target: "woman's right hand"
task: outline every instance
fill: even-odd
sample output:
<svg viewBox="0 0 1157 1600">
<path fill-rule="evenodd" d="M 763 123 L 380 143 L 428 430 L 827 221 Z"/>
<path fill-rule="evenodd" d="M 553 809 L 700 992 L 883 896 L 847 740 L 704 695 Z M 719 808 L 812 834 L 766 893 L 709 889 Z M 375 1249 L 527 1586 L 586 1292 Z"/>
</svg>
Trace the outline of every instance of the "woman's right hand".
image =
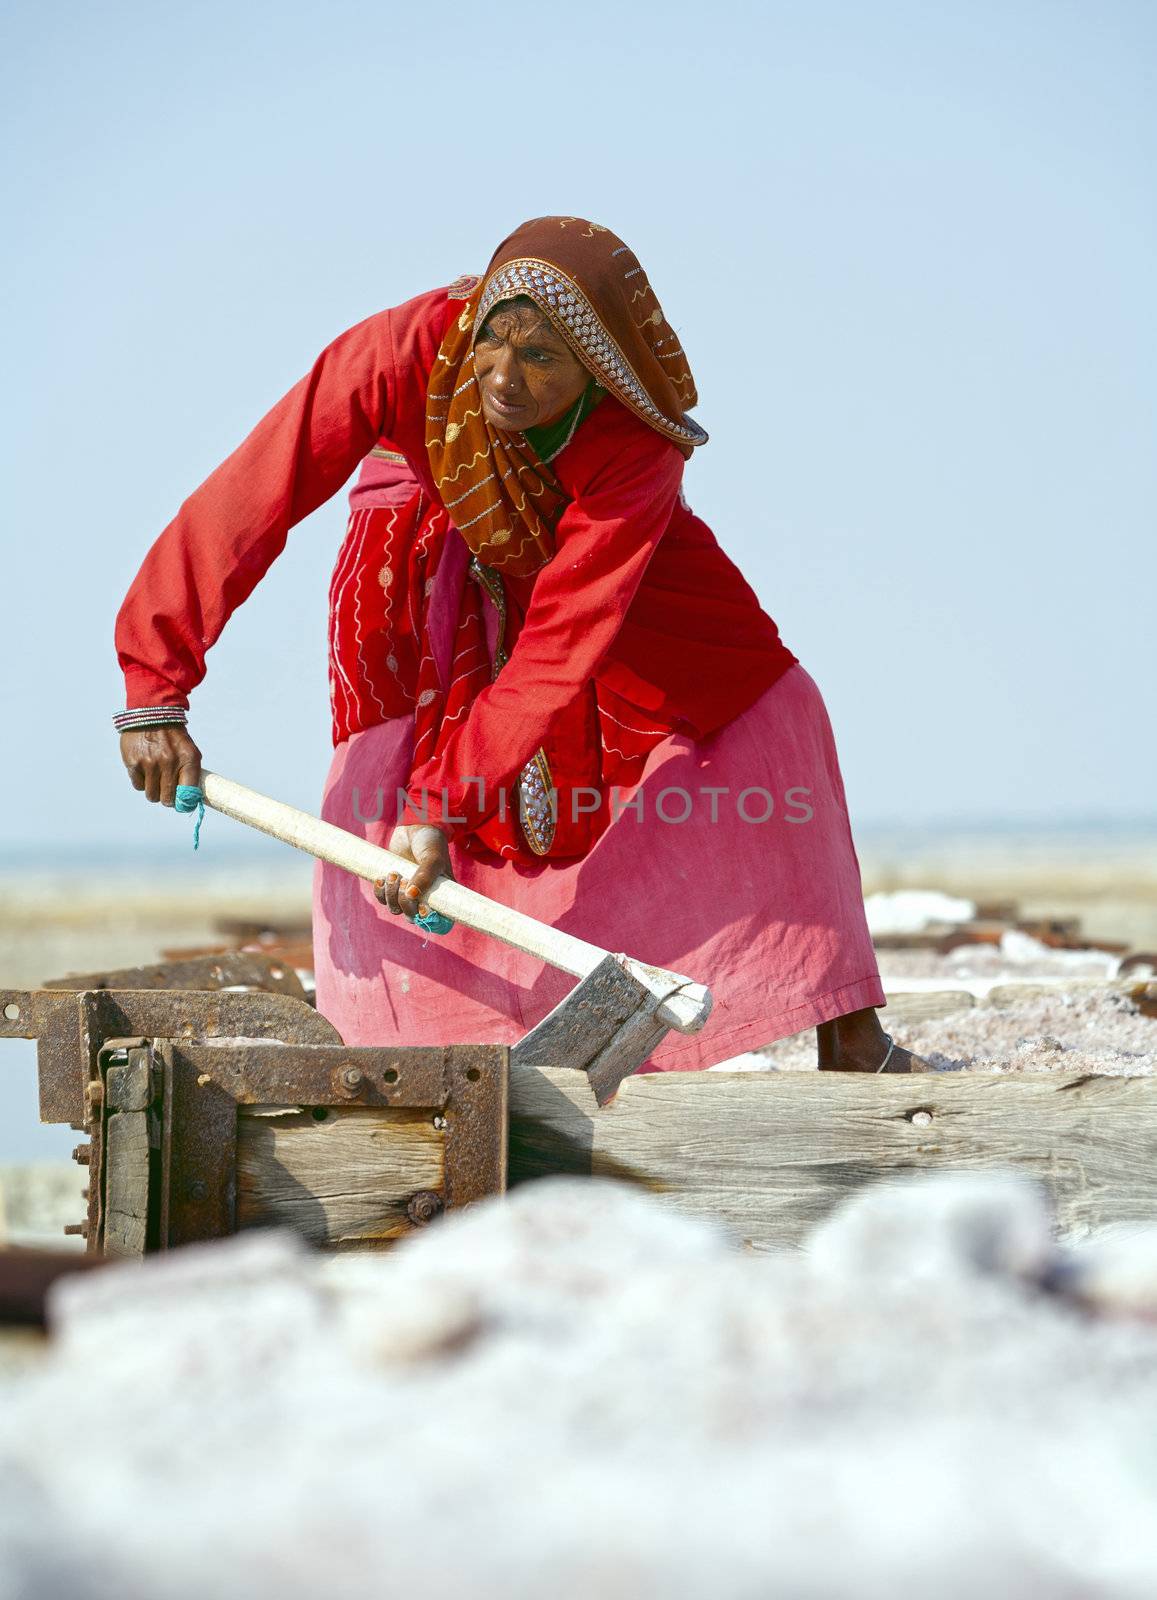
<svg viewBox="0 0 1157 1600">
<path fill-rule="evenodd" d="M 438 827 L 429 824 L 399 825 L 394 828 L 388 847 L 392 852 L 417 863 L 416 870 L 408 876 L 406 888 L 402 893 L 399 875 L 391 874 L 385 879 L 376 881 L 374 887 L 375 898 L 395 915 L 403 913 L 412 920 L 429 912 L 424 897 L 439 878 L 455 881 L 446 834 Z"/>
<path fill-rule="evenodd" d="M 199 786 L 201 779 L 201 753 L 183 726 L 170 725 L 143 729 L 128 729 L 120 735 L 121 755 L 134 788 L 145 793 L 150 802 L 160 802 L 169 807 L 174 806 L 177 785 Z"/>
</svg>

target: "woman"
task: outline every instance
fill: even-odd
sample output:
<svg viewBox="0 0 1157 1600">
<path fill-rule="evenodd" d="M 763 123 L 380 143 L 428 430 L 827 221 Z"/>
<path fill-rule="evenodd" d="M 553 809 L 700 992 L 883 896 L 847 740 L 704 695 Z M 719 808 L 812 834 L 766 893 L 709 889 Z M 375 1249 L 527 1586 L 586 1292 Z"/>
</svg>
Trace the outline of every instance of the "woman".
<svg viewBox="0 0 1157 1600">
<path fill-rule="evenodd" d="M 433 291 L 348 329 L 185 505 L 148 554 L 118 616 L 117 643 L 130 708 L 117 719 L 130 780 L 152 800 L 172 805 L 177 783 L 197 783 L 201 756 L 185 729 L 188 693 L 203 677 L 205 652 L 284 546 L 287 533 L 363 465 L 330 589 L 330 670 L 335 749 L 322 814 L 418 862 L 405 894 L 395 878 L 373 888 L 324 864 L 315 872 L 314 933 L 318 1004 L 349 1044 L 514 1042 L 562 998 L 574 980 L 462 925 L 433 940 L 422 928 L 425 892 L 443 874 L 574 934 L 708 983 L 715 1007 L 699 1035 L 667 1035 L 649 1069 L 697 1069 L 814 1026 L 821 1069 L 911 1071 L 913 1058 L 885 1035 L 874 1009 L 886 1002 L 863 912 L 859 872 L 832 733 L 820 692 L 681 490 L 684 462 L 708 437 L 688 413 L 698 400 L 685 355 L 634 254 L 613 234 L 582 219 L 558 217 L 527 222 L 500 246 L 484 275 Z"/>
</svg>

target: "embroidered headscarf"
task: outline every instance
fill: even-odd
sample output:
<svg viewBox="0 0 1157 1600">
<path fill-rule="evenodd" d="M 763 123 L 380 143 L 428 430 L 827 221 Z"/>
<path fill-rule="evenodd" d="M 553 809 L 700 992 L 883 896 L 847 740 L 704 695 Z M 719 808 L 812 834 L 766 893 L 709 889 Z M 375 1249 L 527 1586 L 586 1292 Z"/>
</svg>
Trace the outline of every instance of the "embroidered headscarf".
<svg viewBox="0 0 1157 1600">
<path fill-rule="evenodd" d="M 515 576 L 531 575 L 553 557 L 555 529 L 567 501 L 561 486 L 522 433 L 494 429 L 486 422 L 474 366 L 474 341 L 491 311 L 501 301 L 525 295 L 535 302 L 597 381 L 649 426 L 673 441 L 687 457 L 708 435 L 686 412 L 697 404 L 696 388 L 684 353 L 634 253 L 608 229 L 575 217 L 546 217 L 524 223 L 500 245 L 481 280 L 461 280 L 454 290 L 464 298 L 463 309 L 447 331 L 429 381 L 426 446 L 440 499 L 471 550 L 486 565 Z"/>
</svg>

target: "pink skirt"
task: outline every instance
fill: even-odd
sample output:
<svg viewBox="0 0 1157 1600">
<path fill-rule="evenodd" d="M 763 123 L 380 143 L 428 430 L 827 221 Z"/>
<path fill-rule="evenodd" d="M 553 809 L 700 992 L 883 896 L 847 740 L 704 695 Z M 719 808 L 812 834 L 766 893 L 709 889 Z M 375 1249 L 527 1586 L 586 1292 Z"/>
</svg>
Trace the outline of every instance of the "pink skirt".
<svg viewBox="0 0 1157 1600">
<path fill-rule="evenodd" d="M 831 725 L 818 687 L 802 665 L 795 665 L 741 716 L 701 742 L 676 733 L 653 749 L 639 784 L 619 795 L 621 811 L 584 859 L 564 862 L 481 861 L 450 844 L 455 877 L 467 886 L 590 942 L 684 974 L 711 987 L 714 1009 L 700 1033 L 669 1033 L 644 1070 L 698 1070 L 856 1010 L 886 1003 L 863 906 L 860 874 Z M 428 935 L 377 903 L 369 884 L 320 862 L 314 878 L 313 919 L 317 1004 L 348 1045 L 514 1044 L 573 989 L 576 979 L 459 923 L 443 936 Z M 413 718 L 409 714 L 358 733 L 335 751 L 322 806 L 324 818 L 384 846 L 394 829 L 396 794 L 411 772 Z M 442 566 L 438 582 L 445 595 L 440 631 L 431 641 L 437 659 L 447 651 L 466 554 Z"/>
</svg>

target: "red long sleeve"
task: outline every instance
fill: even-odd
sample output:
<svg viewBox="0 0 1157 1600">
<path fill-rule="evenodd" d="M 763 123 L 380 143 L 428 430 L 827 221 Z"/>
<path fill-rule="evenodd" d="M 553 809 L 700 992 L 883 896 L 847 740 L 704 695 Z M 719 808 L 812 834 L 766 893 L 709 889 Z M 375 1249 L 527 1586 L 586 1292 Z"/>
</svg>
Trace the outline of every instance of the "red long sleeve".
<svg viewBox="0 0 1157 1600">
<path fill-rule="evenodd" d="M 188 692 L 204 678 L 206 652 L 216 642 L 233 611 L 247 598 L 284 547 L 289 530 L 334 495 L 381 436 L 392 431 L 397 410 L 424 412 L 424 386 L 448 306 L 443 288 L 369 318 L 344 332 L 320 354 L 309 373 L 266 415 L 245 440 L 188 499 L 148 552 L 117 616 L 115 640 L 129 707 L 188 704 Z"/>
<path fill-rule="evenodd" d="M 684 460 L 676 446 L 640 426 L 625 446 L 610 457 L 563 513 L 557 530 L 555 555 L 535 576 L 525 618 L 509 658 L 495 680 L 476 696 L 466 717 L 439 755 L 412 772 L 402 821 L 435 823 L 451 837 L 468 832 L 499 807 L 499 792 L 512 782 L 547 734 L 553 719 L 601 669 L 651 558 L 669 524 L 683 474 Z"/>
<path fill-rule="evenodd" d="M 592 677 L 650 719 L 706 735 L 740 713 L 796 661 L 741 573 L 679 495 L 684 462 L 679 450 L 608 395 L 552 464 L 570 501 L 558 525 L 554 557 L 531 578 L 508 580 L 510 657 L 495 681 L 482 690 L 438 757 L 410 773 L 406 821 L 434 821 L 452 835 L 470 832 L 495 812 L 521 769 Z M 127 706 L 188 705 L 188 693 L 204 678 L 206 653 L 284 547 L 290 529 L 330 497 L 383 437 L 400 452 L 432 502 L 436 499 L 425 447 L 426 393 L 439 346 L 458 304 L 439 288 L 351 327 L 324 350 L 307 375 L 269 412 L 236 451 L 192 494 L 149 551 L 117 615 L 116 648 L 125 677 Z"/>
</svg>

